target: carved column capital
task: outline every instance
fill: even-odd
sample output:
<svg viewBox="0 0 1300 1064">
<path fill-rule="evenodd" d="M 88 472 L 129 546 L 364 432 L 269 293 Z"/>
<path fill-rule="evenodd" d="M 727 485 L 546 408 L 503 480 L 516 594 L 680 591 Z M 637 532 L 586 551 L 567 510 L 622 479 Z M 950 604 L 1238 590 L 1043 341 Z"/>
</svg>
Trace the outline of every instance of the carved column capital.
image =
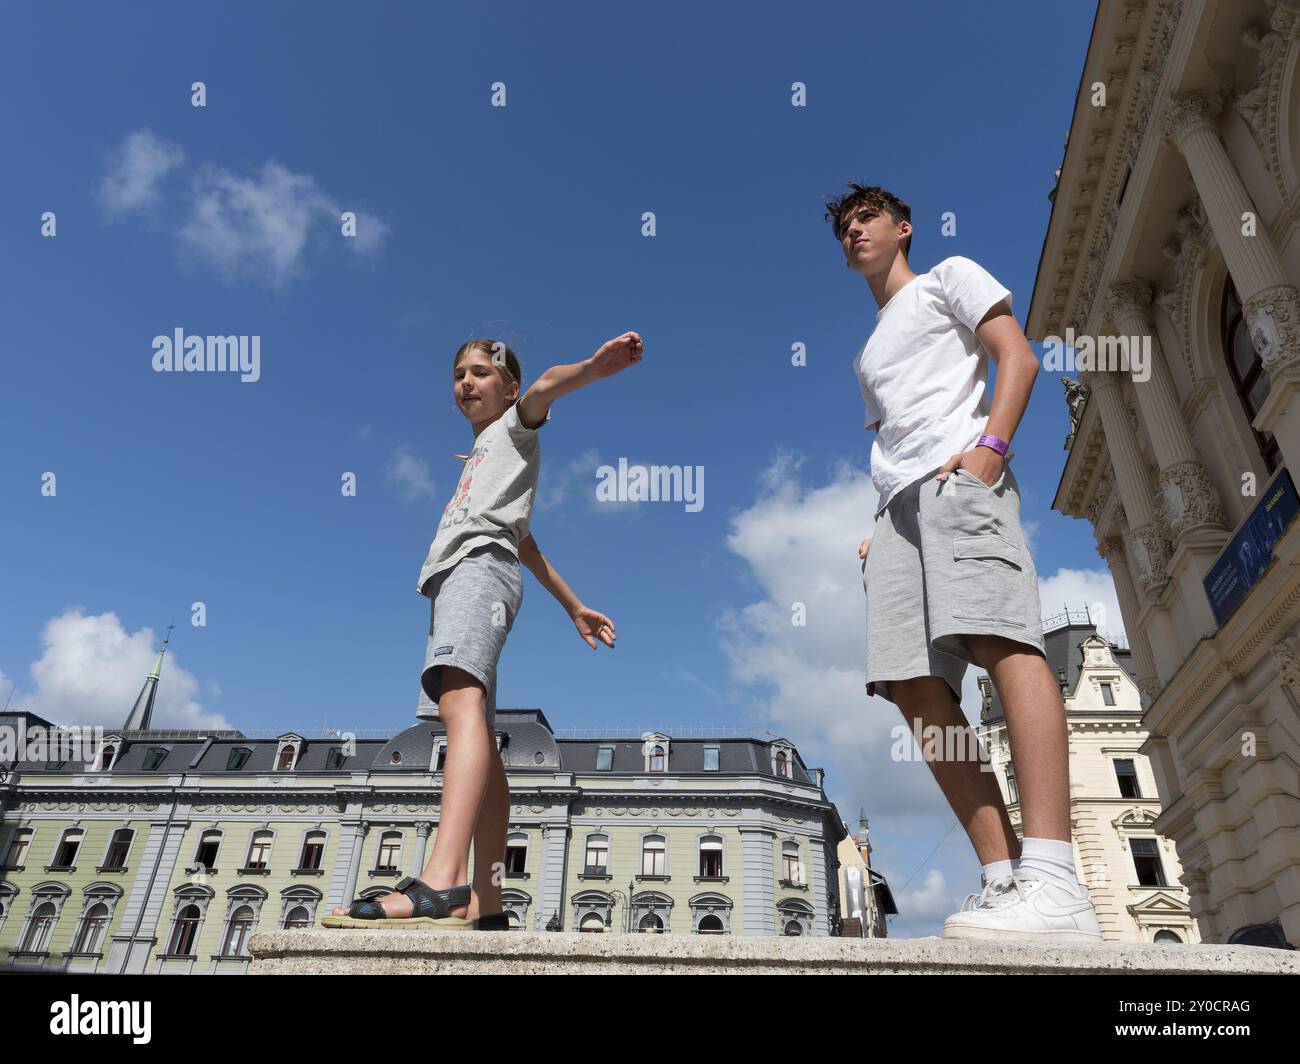
<svg viewBox="0 0 1300 1064">
<path fill-rule="evenodd" d="M 1166 569 L 1168 558 L 1168 553 L 1165 539 L 1154 520 L 1132 529 L 1132 544 L 1139 575 L 1139 581 L 1149 601 L 1155 600 L 1168 583 L 1169 579 Z"/>
<path fill-rule="evenodd" d="M 1184 461 L 1176 464 L 1163 471 L 1160 478 L 1165 514 L 1170 529 L 1176 537 L 1195 529 L 1203 527 L 1225 528 L 1225 519 L 1216 493 L 1204 467 L 1197 461 Z"/>
<path fill-rule="evenodd" d="M 1121 319 L 1133 315 L 1147 319 L 1147 309 L 1152 301 L 1152 289 L 1150 284 L 1144 281 L 1135 279 L 1111 285 L 1106 292 L 1106 307 L 1108 315 L 1118 324 Z"/>
<path fill-rule="evenodd" d="M 1223 107 L 1223 95 L 1207 96 L 1198 92 L 1171 94 L 1162 116 L 1162 129 L 1166 140 L 1181 150 L 1183 143 L 1190 134 L 1203 129 L 1214 132 L 1214 120 Z"/>
<path fill-rule="evenodd" d="M 1273 377 L 1300 370 L 1300 295 L 1292 285 L 1276 285 L 1265 289 L 1248 299 L 1243 307 L 1243 315 L 1250 333 L 1251 340 L 1261 357 L 1263 368 Z"/>
<path fill-rule="evenodd" d="M 1300 696 L 1300 638 L 1288 636 L 1271 648 L 1272 657 L 1282 679 L 1296 694 Z"/>
</svg>

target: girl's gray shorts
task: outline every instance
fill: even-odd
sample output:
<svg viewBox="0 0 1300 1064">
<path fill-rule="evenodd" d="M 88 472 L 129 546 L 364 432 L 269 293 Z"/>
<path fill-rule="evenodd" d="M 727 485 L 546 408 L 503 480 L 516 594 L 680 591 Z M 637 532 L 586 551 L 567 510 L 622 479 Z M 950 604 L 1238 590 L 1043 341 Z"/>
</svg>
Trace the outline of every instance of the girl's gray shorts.
<svg viewBox="0 0 1300 1064">
<path fill-rule="evenodd" d="M 969 471 L 959 468 L 943 482 L 934 480 L 939 467 L 899 491 L 878 516 L 863 572 L 867 601 L 866 691 L 890 699 L 889 681 L 932 675 L 946 680 L 959 703 L 967 663 L 979 665 L 964 637 L 976 634 L 1001 635 L 1044 651 L 1036 571 L 1021 528 L 1018 483 L 1009 466 L 991 488 Z"/>
<path fill-rule="evenodd" d="M 523 599 L 523 587 L 519 559 L 505 546 L 490 544 L 472 550 L 451 568 L 434 574 L 425 585 L 424 593 L 432 600 L 430 629 L 425 658 L 417 717 L 435 720 L 445 666 L 462 669 L 484 684 L 488 727 L 494 727 L 496 704 L 496 679 L 498 660 Z"/>
</svg>

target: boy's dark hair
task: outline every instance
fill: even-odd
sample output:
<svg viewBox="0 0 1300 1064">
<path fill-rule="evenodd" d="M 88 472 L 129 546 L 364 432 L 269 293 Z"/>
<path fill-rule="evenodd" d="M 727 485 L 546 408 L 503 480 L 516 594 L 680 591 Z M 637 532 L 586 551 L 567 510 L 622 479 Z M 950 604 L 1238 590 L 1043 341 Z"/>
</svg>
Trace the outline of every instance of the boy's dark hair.
<svg viewBox="0 0 1300 1064">
<path fill-rule="evenodd" d="M 489 338 L 474 338 L 461 345 L 456 354 L 453 364 L 453 370 L 467 353 L 476 349 L 481 351 L 490 358 L 506 385 L 512 380 L 518 383 L 522 393 L 522 369 L 518 358 L 511 348 L 502 341 Z"/>
<path fill-rule="evenodd" d="M 866 209 L 871 217 L 886 211 L 896 224 L 904 221 L 911 222 L 911 211 L 909 206 L 889 191 L 879 186 L 865 186 L 850 181 L 850 191 L 843 196 L 827 204 L 826 217 L 831 220 L 836 239 L 842 239 L 842 227 L 862 209 Z M 911 235 L 903 240 L 901 245 L 905 259 L 910 251 Z"/>
</svg>

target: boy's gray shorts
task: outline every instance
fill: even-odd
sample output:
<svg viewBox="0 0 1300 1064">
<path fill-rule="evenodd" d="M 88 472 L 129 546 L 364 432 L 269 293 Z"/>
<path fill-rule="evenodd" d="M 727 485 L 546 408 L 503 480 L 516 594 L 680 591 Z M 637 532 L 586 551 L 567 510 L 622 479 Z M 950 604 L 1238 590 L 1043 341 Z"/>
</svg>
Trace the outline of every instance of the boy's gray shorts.
<svg viewBox="0 0 1300 1064">
<path fill-rule="evenodd" d="M 445 666 L 460 668 L 484 684 L 488 727 L 494 727 L 496 704 L 496 677 L 498 660 L 523 599 L 523 586 L 518 558 L 504 546 L 490 544 L 474 549 L 451 568 L 432 575 L 423 590 L 432 600 L 430 629 L 416 717 L 424 719 L 438 719 L 437 707 Z"/>
<path fill-rule="evenodd" d="M 1018 482 L 1008 466 L 992 488 L 961 467 L 941 483 L 934 479 L 939 467 L 899 491 L 877 517 L 863 573 L 867 599 L 866 691 L 892 700 L 888 681 L 932 675 L 946 680 L 959 703 L 967 663 L 979 666 L 964 637 L 975 634 L 1001 635 L 1044 651 L 1036 571 L 1021 528 Z"/>
</svg>

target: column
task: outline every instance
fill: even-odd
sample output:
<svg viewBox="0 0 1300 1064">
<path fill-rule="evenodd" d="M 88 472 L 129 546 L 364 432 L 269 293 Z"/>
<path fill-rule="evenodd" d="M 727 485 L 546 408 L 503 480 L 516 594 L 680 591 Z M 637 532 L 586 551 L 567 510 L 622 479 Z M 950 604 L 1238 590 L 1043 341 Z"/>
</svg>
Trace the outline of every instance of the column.
<svg viewBox="0 0 1300 1064">
<path fill-rule="evenodd" d="M 1289 277 L 1260 217 L 1215 130 L 1214 119 L 1222 108 L 1222 96 L 1209 97 L 1195 92 L 1171 96 L 1162 119 L 1165 136 L 1183 155 L 1243 305 L 1244 316 L 1271 382 L 1271 395 L 1256 420 L 1256 428 L 1274 433 L 1289 469 L 1300 469 L 1300 295 Z M 1256 218 L 1254 235 L 1243 234 L 1243 216 L 1249 212 Z"/>
<path fill-rule="evenodd" d="M 412 862 L 409 868 L 408 874 L 413 877 L 421 877 L 424 867 L 428 840 L 432 830 L 432 821 L 419 821 L 416 826 L 416 844 Z"/>
<path fill-rule="evenodd" d="M 569 923 L 565 910 L 565 885 L 569 828 L 567 822 L 543 824 L 543 848 L 541 878 L 538 894 L 535 900 L 534 930 L 544 931 L 552 916 L 557 913 L 562 929 Z"/>
<path fill-rule="evenodd" d="M 1151 287 L 1144 281 L 1130 281 L 1112 286 L 1107 291 L 1107 312 L 1122 335 L 1149 347 L 1150 374 L 1145 381 L 1133 380 L 1133 391 L 1142 421 L 1149 435 L 1160 475 L 1160 482 L 1170 528 L 1181 541 L 1191 532 L 1206 528 L 1223 531 L 1225 523 L 1218 497 L 1197 453 L 1183 418 L 1176 390 L 1163 350 L 1150 322 L 1147 309 L 1152 301 Z"/>
<path fill-rule="evenodd" d="M 757 936 L 775 936 L 775 872 L 773 843 L 774 832 L 766 828 L 741 826 L 743 871 L 743 934 Z"/>
<path fill-rule="evenodd" d="M 1097 549 L 1099 554 L 1106 562 L 1110 570 L 1121 610 L 1137 674 L 1137 683 L 1144 697 L 1144 709 L 1154 701 L 1161 689 L 1154 658 L 1147 636 L 1138 623 L 1139 602 L 1125 554 L 1123 538 L 1116 536 L 1099 536 Z"/>
<path fill-rule="evenodd" d="M 1128 415 L 1128 409 L 1120 392 L 1116 373 L 1090 371 L 1085 382 L 1099 405 L 1104 434 L 1114 470 L 1116 486 L 1133 536 L 1133 546 L 1141 584 L 1149 602 L 1154 602 L 1168 582 L 1166 570 L 1167 552 L 1165 543 L 1157 524 L 1144 460 L 1139 450 Z"/>
<path fill-rule="evenodd" d="M 349 826 L 351 847 L 348 856 L 347 871 L 342 891 L 333 899 L 333 903 L 346 906 L 355 898 L 360 864 L 365 840 L 371 824 L 365 820 L 361 820 Z"/>
</svg>

